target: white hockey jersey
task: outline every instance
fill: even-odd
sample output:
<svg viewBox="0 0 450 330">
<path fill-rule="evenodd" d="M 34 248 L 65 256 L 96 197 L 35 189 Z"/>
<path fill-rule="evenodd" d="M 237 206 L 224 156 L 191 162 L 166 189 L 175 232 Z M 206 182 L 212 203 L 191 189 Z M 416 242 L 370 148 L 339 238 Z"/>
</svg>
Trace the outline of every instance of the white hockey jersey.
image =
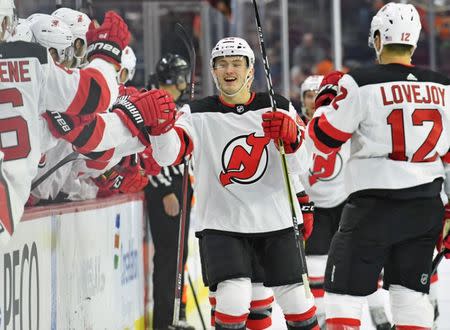
<svg viewBox="0 0 450 330">
<path fill-rule="evenodd" d="M 86 70 L 66 70 L 54 64 L 47 50 L 39 45 L 19 41 L 0 44 L 0 150 L 5 154 L 0 169 L 0 202 L 1 206 L 0 211 L 0 240 L 5 241 L 13 234 L 14 228 L 20 220 L 23 212 L 24 205 L 29 196 L 31 180 L 35 177 L 39 160 L 41 156 L 41 143 L 39 130 L 42 126 L 38 117 L 46 110 L 56 110 L 68 113 L 75 116 L 82 116 L 106 110 L 117 96 L 118 89 L 115 70 L 112 65 L 100 59 L 95 59 Z"/>
<path fill-rule="evenodd" d="M 261 124 L 263 113 L 271 110 L 268 93 L 253 94 L 248 104 L 233 105 L 222 102 L 219 97 L 215 96 L 196 101 L 182 107 L 180 111 L 185 113 L 176 121 L 176 127 L 180 128 L 188 134 L 193 144 L 194 172 L 195 181 L 194 188 L 197 199 L 196 209 L 200 220 L 199 230 L 213 230 L 244 234 L 258 234 L 282 230 L 293 226 L 281 165 L 280 155 L 273 141 L 264 136 Z M 177 157 L 183 143 L 174 129 L 163 135 L 151 137 L 154 158 L 162 166 L 170 165 Z M 276 95 L 278 110 L 288 112 L 291 117 L 295 119 L 296 111 L 287 99 Z M 298 175 L 300 166 L 297 157 L 298 151 L 287 156 L 290 171 Z M 300 224 L 302 219 L 298 213 Z"/>
<path fill-rule="evenodd" d="M 345 188 L 344 175 L 344 169 L 350 154 L 350 141 L 348 141 L 339 148 L 334 150 L 329 154 L 325 154 L 316 148 L 311 138 L 307 132 L 305 140 L 306 149 L 308 150 L 308 169 L 300 175 L 300 179 L 306 192 L 314 203 L 315 207 L 324 208 L 332 208 L 344 202 L 348 195 Z M 319 117 L 327 107 L 321 107 L 314 113 L 314 117 Z"/>
<path fill-rule="evenodd" d="M 346 167 L 345 180 L 348 193 L 368 189 L 398 189 L 412 187 L 432 182 L 437 178 L 445 176 L 444 167 L 441 157 L 446 156 L 450 146 L 450 80 L 438 73 L 416 67 L 397 64 L 371 66 L 355 70 L 344 76 L 339 83 L 339 93 L 321 116 L 313 120 L 308 127 L 308 131 L 318 148 L 325 153 L 330 153 L 351 138 L 350 157 Z"/>
</svg>

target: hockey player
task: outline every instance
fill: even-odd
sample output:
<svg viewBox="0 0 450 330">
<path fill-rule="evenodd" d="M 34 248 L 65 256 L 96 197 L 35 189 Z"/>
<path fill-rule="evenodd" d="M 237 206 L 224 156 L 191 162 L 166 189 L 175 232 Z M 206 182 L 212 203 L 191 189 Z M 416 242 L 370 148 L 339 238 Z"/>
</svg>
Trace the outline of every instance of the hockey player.
<svg viewBox="0 0 450 330">
<path fill-rule="evenodd" d="M 68 26 L 60 20 L 50 15 L 41 14 L 30 22 L 30 28 L 36 42 L 47 49 L 55 62 L 60 65 L 66 67 L 70 67 L 73 61 L 74 53 L 73 43 L 74 39 L 73 35 Z"/>
<path fill-rule="evenodd" d="M 252 282 L 254 275 L 254 260 L 264 268 L 264 278 L 259 279 L 265 286 L 272 287 L 276 298 L 283 311 L 289 329 L 318 329 L 313 299 L 307 297 L 300 276 L 302 270 L 293 232 L 291 215 L 283 181 L 280 157 L 274 140 L 283 139 L 292 173 L 298 170 L 297 155 L 302 142 L 300 131 L 296 123 L 296 112 L 288 100 L 276 94 L 278 111 L 272 114 L 268 93 L 252 93 L 251 86 L 254 75 L 254 53 L 245 40 L 234 37 L 221 39 L 212 50 L 210 64 L 211 72 L 220 94 L 192 102 L 181 109 L 183 114 L 177 119 L 176 125 L 162 134 L 150 132 L 155 160 L 165 166 L 179 163 L 187 155 L 192 154 L 195 162 L 194 171 L 198 215 L 201 222 L 198 233 L 204 281 L 215 294 L 215 329 L 244 329 L 252 298 Z"/>
<path fill-rule="evenodd" d="M 11 236 L 22 215 L 24 205 L 29 196 L 31 180 L 35 176 L 40 156 L 41 146 L 41 136 L 39 116 L 45 109 L 62 111 L 80 119 L 97 112 L 106 110 L 115 99 L 117 94 L 116 71 L 120 62 L 120 53 L 127 44 L 130 37 L 127 26 L 117 14 L 108 12 L 102 25 L 96 28 L 92 25 L 87 37 L 90 48 L 89 58 L 91 62 L 86 70 L 69 72 L 55 65 L 47 50 L 42 46 L 19 41 L 8 43 L 3 42 L 13 33 L 15 25 L 15 8 L 13 0 L 0 0 L 0 64 L 3 73 L 0 78 L 0 130 L 2 136 L 0 149 L 3 155 L 0 167 L 0 217 L 2 226 L 0 230 L 0 239 L 3 243 Z M 153 98 L 147 94 L 135 101 L 137 111 L 144 113 L 147 107 L 154 105 L 148 98 Z M 115 47 L 102 47 L 106 44 L 111 44 Z M 9 134 L 13 129 L 16 134 Z M 151 121 L 147 115 L 147 122 Z"/>
<path fill-rule="evenodd" d="M 301 175 L 301 181 L 306 191 L 314 204 L 314 225 L 311 235 L 306 243 L 305 249 L 310 281 L 317 308 L 317 316 L 319 325 L 324 327 L 325 319 L 325 312 L 323 304 L 324 289 L 323 288 L 326 262 L 331 241 L 338 229 L 342 211 L 347 197 L 344 181 L 344 169 L 350 155 L 350 142 L 344 143 L 341 147 L 326 155 L 317 150 L 307 134 L 306 143 L 309 150 L 309 169 Z M 336 71 L 312 81 L 309 76 L 302 85 L 304 106 L 307 110 L 310 121 L 313 117 L 319 117 L 326 107 L 322 107 L 315 111 L 315 104 L 307 104 L 307 97 L 313 96 L 318 105 L 329 105 L 336 95 L 338 82 L 344 73 Z M 372 321 L 377 329 L 390 329 L 390 325 L 384 310 L 384 302 L 381 295 L 381 289 L 368 297 L 369 310 Z"/>
<path fill-rule="evenodd" d="M 430 329 L 433 323 L 433 310 L 428 298 L 429 281 L 433 249 L 442 225 L 444 210 L 440 195 L 448 159 L 450 119 L 447 109 L 450 100 L 449 79 L 435 72 L 414 67 L 411 63 L 411 58 L 417 44 L 421 28 L 420 18 L 414 6 L 405 4 L 388 3 L 372 19 L 369 38 L 369 43 L 375 50 L 379 64 L 355 70 L 339 79 L 338 94 L 325 109 L 317 109 L 324 112 L 309 123 L 308 131 L 316 146 L 325 156 L 334 152 L 350 138 L 351 144 L 350 157 L 346 165 L 345 182 L 349 197 L 344 207 L 339 229 L 332 241 L 325 274 L 325 306 L 328 329 L 359 329 L 362 307 L 365 297 L 377 289 L 378 276 L 384 265 L 384 287 L 389 290 L 393 320 L 397 329 Z"/>
<path fill-rule="evenodd" d="M 73 61 L 72 67 L 80 67 L 86 64 L 86 53 L 87 47 L 86 34 L 91 21 L 89 17 L 86 14 L 79 11 L 64 7 L 62 7 L 54 11 L 51 15 L 58 18 L 66 24 L 70 29 L 74 37 L 74 53 L 75 61 Z"/>
<path fill-rule="evenodd" d="M 320 85 L 323 79 L 323 75 L 312 75 L 307 77 L 301 85 L 300 90 L 301 112 L 301 117 L 304 122 L 307 123 L 310 121 L 314 113 L 315 108 L 314 101 L 315 103 L 315 98 L 319 90 Z"/>
</svg>

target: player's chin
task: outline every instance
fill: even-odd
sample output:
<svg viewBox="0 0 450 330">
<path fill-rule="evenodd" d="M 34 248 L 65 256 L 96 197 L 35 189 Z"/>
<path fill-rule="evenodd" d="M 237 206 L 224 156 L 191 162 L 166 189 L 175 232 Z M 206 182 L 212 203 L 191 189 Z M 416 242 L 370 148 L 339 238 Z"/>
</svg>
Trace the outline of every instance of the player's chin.
<svg viewBox="0 0 450 330">
<path fill-rule="evenodd" d="M 230 95 L 235 93 L 240 89 L 235 85 L 237 84 L 224 84 L 223 86 L 222 84 L 222 89 L 225 93 Z"/>
</svg>

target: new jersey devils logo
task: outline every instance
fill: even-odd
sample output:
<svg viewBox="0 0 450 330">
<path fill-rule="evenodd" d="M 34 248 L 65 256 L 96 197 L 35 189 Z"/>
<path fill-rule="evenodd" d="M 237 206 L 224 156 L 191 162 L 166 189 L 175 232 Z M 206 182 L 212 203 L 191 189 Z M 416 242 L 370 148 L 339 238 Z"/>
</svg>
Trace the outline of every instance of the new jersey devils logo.
<svg viewBox="0 0 450 330">
<path fill-rule="evenodd" d="M 253 134 L 239 136 L 230 141 L 225 147 L 222 154 L 222 166 L 223 170 L 219 176 L 220 181 L 223 186 L 234 183 L 245 184 L 250 184 L 259 180 L 264 174 L 268 164 L 268 154 L 267 145 L 271 139 L 264 137 L 256 137 L 254 132 Z"/>
<path fill-rule="evenodd" d="M 343 166 L 343 160 L 338 149 L 336 151 L 330 154 L 325 158 L 315 153 L 313 157 L 314 161 L 313 168 L 309 170 L 309 183 L 312 187 L 317 181 L 331 181 L 337 177 L 341 173 Z"/>
</svg>

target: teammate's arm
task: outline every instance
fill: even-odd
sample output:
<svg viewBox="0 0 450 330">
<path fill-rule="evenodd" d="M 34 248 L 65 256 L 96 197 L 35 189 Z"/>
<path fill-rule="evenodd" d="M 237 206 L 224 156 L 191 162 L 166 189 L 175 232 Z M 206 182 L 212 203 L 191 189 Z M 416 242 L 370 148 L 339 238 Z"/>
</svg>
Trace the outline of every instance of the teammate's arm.
<svg viewBox="0 0 450 330">
<path fill-rule="evenodd" d="M 321 115 L 312 119 L 308 125 L 308 133 L 318 150 L 327 154 L 340 147 L 349 139 L 357 128 L 363 117 L 365 108 L 361 106 L 358 87 L 352 76 L 345 75 L 333 84 L 338 83 L 337 94 L 333 99 L 329 89 L 326 97 L 319 92 L 317 99 L 325 102 L 316 104 L 318 107 L 322 106 L 326 107 Z M 327 76 L 322 80 L 321 88 L 327 85 Z M 332 99 L 331 103 L 326 106 L 326 100 Z"/>
<path fill-rule="evenodd" d="M 154 158 L 159 165 L 164 166 L 179 164 L 183 161 L 184 157 L 191 154 L 193 150 L 194 144 L 190 134 L 189 135 L 191 124 L 190 125 L 191 117 L 189 105 L 186 105 L 181 108 L 177 119 L 172 128 L 163 134 L 157 135 L 150 134 L 150 140 L 152 145 Z"/>
<path fill-rule="evenodd" d="M 127 25 L 119 15 L 111 11 L 106 13 L 103 24 L 97 28 L 92 22 L 86 35 L 88 46 L 88 59 L 90 63 L 86 69 L 78 70 L 67 70 L 54 64 L 49 56 L 48 63 L 45 67 L 44 82 L 46 90 L 50 91 L 44 103 L 46 110 L 65 112 L 70 115 L 84 116 L 106 111 L 118 95 L 118 86 L 116 80 L 116 73 L 120 59 L 121 52 L 130 40 L 130 34 Z"/>
</svg>

